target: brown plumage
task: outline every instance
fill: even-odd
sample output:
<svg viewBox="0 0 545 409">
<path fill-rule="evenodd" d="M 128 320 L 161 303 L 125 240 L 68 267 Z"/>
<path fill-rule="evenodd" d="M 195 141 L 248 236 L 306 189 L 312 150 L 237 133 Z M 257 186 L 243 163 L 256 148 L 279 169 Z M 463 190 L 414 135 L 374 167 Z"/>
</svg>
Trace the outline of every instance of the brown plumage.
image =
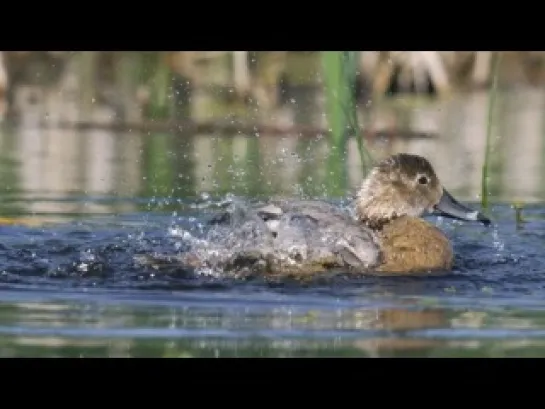
<svg viewBox="0 0 545 409">
<path fill-rule="evenodd" d="M 453 251 L 450 243 L 440 229 L 420 218 L 427 212 L 439 212 L 445 216 L 490 224 L 489 220 L 479 212 L 474 211 L 459 203 L 443 188 L 431 164 L 420 155 L 398 154 L 389 157 L 375 165 L 363 182 L 354 204 L 354 216 L 330 204 L 321 201 L 273 200 L 259 206 L 251 206 L 235 201 L 230 209 L 217 216 L 205 241 L 194 239 L 190 251 L 175 258 L 182 267 L 212 270 L 237 276 L 255 275 L 308 277 L 327 270 L 338 269 L 360 273 L 391 274 L 408 274 L 449 271 L 453 263 Z M 157 256 L 140 258 L 145 264 L 161 264 Z"/>
</svg>

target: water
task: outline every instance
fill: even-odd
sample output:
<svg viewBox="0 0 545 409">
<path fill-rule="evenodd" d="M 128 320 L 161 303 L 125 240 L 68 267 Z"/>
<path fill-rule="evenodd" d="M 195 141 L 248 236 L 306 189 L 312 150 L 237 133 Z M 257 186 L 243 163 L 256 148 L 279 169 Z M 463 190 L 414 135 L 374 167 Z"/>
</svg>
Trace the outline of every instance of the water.
<svg viewBox="0 0 545 409">
<path fill-rule="evenodd" d="M 412 277 L 315 280 L 310 283 L 236 282 L 209 277 L 190 277 L 174 272 L 145 271 L 133 264 L 132 256 L 142 252 L 175 250 L 177 244 L 171 229 L 198 224 L 208 203 L 232 193 L 252 197 L 276 194 L 319 197 L 335 200 L 357 188 L 361 174 L 354 144 L 348 155 L 346 184 L 332 177 L 323 164 L 324 141 L 272 136 L 223 138 L 217 135 L 146 134 L 7 127 L 0 131 L 0 222 L 0 356 L 160 356 L 164 357 L 299 356 L 545 356 L 545 258 L 543 254 L 545 217 L 543 175 L 543 121 L 535 107 L 543 97 L 532 93 L 524 98 L 515 94 L 503 104 L 508 107 L 530 100 L 535 104 L 519 105 L 502 116 L 502 133 L 491 178 L 494 228 L 430 218 L 452 239 L 456 253 L 455 269 L 447 277 Z M 378 157 L 396 151 L 422 153 L 432 160 L 441 179 L 454 196 L 477 205 L 484 121 L 475 113 L 481 106 L 471 98 L 413 114 L 436 119 L 442 139 L 371 144 Z M 523 225 L 516 224 L 511 200 L 525 201 Z"/>
<path fill-rule="evenodd" d="M 343 278 L 301 285 L 293 282 L 270 284 L 259 282 L 238 283 L 206 277 L 196 278 L 175 274 L 145 272 L 132 264 L 132 255 L 143 251 L 174 250 L 174 239 L 167 234 L 173 217 L 162 213 L 94 217 L 45 227 L 3 226 L 0 253 L 0 328 L 1 356 L 68 356 L 246 356 L 353 355 L 375 356 L 416 355 L 445 356 L 539 354 L 545 335 L 545 278 L 542 272 L 545 211 L 538 206 L 527 209 L 528 223 L 517 229 L 509 207 L 497 206 L 493 212 L 501 227 L 496 230 L 460 223 L 440 224 L 454 242 L 457 254 L 456 267 L 451 275 L 438 278 L 369 278 L 354 280 Z M 177 224 L 190 223 L 179 215 Z"/>
</svg>

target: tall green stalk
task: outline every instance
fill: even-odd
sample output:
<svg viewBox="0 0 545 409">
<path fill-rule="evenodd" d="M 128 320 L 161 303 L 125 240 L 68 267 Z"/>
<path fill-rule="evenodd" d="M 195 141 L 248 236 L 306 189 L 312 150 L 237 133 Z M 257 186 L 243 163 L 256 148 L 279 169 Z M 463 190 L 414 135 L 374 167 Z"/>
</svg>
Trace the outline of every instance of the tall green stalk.
<svg viewBox="0 0 545 409">
<path fill-rule="evenodd" d="M 491 142 L 491 133 L 494 117 L 493 117 L 497 91 L 498 68 L 501 54 L 498 52 L 493 52 L 491 64 L 492 64 L 492 83 L 489 95 L 487 126 L 486 140 L 484 161 L 482 169 L 481 192 L 481 206 L 484 210 L 488 208 L 488 196 L 489 192 L 488 187 L 488 173 L 490 156 Z"/>
<path fill-rule="evenodd" d="M 330 137 L 333 144 L 337 149 L 342 149 L 346 141 L 348 134 L 347 126 L 349 122 L 349 109 L 354 105 L 349 81 L 351 79 L 349 75 L 345 75 L 345 66 L 351 61 L 350 52 L 329 52 L 322 52 L 323 71 L 326 101 L 326 113 L 330 131 L 331 129 Z"/>
<path fill-rule="evenodd" d="M 324 79 L 324 89 L 326 100 L 326 113 L 330 130 L 330 138 L 332 147 L 329 159 L 329 173 L 332 177 L 332 181 L 336 182 L 341 178 L 345 178 L 344 171 L 342 171 L 344 154 L 349 134 L 353 133 L 357 139 L 359 151 L 364 171 L 370 162 L 370 156 L 365 147 L 358 122 L 354 89 L 357 72 L 357 52 L 352 51 L 334 52 L 322 52 L 322 60 Z"/>
</svg>

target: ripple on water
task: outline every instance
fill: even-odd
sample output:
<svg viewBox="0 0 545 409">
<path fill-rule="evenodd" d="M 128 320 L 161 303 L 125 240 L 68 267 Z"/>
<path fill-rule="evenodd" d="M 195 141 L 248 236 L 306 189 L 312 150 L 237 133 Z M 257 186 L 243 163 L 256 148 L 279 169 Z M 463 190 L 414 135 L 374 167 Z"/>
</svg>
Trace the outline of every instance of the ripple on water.
<svg viewBox="0 0 545 409">
<path fill-rule="evenodd" d="M 487 230 L 474 224 L 435 220 L 452 240 L 456 253 L 455 269 L 447 276 L 425 277 L 326 277 L 304 284 L 289 281 L 268 283 L 257 280 L 241 282 L 209 276 L 196 277 L 183 271 L 155 271 L 142 269 L 133 262 L 134 255 L 149 252 L 170 253 L 179 248 L 179 241 L 173 232 L 177 226 L 198 232 L 199 222 L 194 211 L 187 216 L 179 213 L 174 217 L 158 214 L 146 214 L 146 223 L 138 223 L 138 216 L 89 220 L 85 223 L 73 222 L 41 228 L 2 226 L 0 249 L 0 296 L 5 308 L 16 306 L 12 325 L 3 321 L 0 332 L 6 336 L 34 339 L 46 337 L 78 338 L 140 339 L 145 343 L 148 338 L 200 340 L 213 346 L 230 339 L 231 344 L 221 344 L 225 353 L 249 338 L 255 339 L 255 345 L 268 339 L 268 349 L 275 342 L 292 342 L 290 348 L 306 348 L 314 341 L 327 350 L 371 354 L 385 342 L 391 352 L 393 339 L 404 340 L 401 347 L 407 353 L 408 345 L 422 345 L 428 355 L 441 350 L 447 344 L 474 341 L 477 349 L 484 343 L 502 339 L 506 342 L 542 339 L 545 331 L 544 307 L 545 291 L 543 215 L 543 209 L 530 209 L 527 223 L 520 227 L 507 217 L 506 208 L 495 210 L 496 226 Z M 65 304 L 77 322 L 59 312 L 45 314 L 40 307 Z M 35 319 L 21 313 L 21 304 L 34 304 Z M 103 325 L 109 316 L 117 317 L 119 325 Z M 173 328 L 166 326 L 166 316 L 177 322 Z M 46 323 L 52 318 L 61 326 L 53 328 Z M 96 325 L 85 326 L 82 317 Z M 134 328 L 126 322 L 139 321 Z M 89 315 L 93 309 L 101 314 Z M 430 349 L 430 342 L 439 345 Z"/>
</svg>

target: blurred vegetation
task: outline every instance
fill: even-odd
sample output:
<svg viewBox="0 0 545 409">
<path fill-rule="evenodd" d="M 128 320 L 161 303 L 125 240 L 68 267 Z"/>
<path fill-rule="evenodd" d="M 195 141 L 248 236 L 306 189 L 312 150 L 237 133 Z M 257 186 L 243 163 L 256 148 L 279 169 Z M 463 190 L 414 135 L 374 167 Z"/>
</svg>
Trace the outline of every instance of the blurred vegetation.
<svg viewBox="0 0 545 409">
<path fill-rule="evenodd" d="M 403 96 L 444 97 L 451 93 L 490 86 L 493 75 L 504 85 L 536 86 L 545 84 L 545 52 L 503 52 L 502 65 L 495 75 L 491 52 L 322 52 L 192 52 L 1 52 L 0 71 L 4 72 L 5 80 L 0 80 L 0 98 L 5 87 L 11 114 L 21 108 L 22 98 L 16 98 L 17 88 L 39 84 L 58 87 L 64 94 L 73 88 L 82 106 L 88 110 L 92 100 L 112 106 L 118 117 L 137 119 L 130 111 L 135 110 L 140 113 L 139 119 L 175 119 L 190 118 L 196 120 L 224 119 L 228 118 L 265 121 L 272 110 L 293 102 L 291 90 L 307 89 L 309 97 L 305 103 L 312 110 L 320 109 L 312 102 L 319 95 L 328 93 L 335 81 L 340 81 L 340 75 L 349 76 L 353 89 L 346 94 L 342 93 L 337 96 L 342 103 L 350 94 L 356 104 L 378 103 L 382 99 Z M 344 54 L 343 74 L 335 75 L 335 59 Z M 331 117 L 333 134 L 339 135 L 339 123 Z M 85 113 L 77 119 L 92 120 L 92 114 Z M 327 85 L 324 91 L 320 85 L 323 80 Z M 325 97 L 330 102 L 331 95 Z"/>
<path fill-rule="evenodd" d="M 504 127 L 500 95 L 503 87 L 519 84 L 533 86 L 545 83 L 544 52 L 503 52 L 500 65 L 493 53 L 451 52 L 423 53 L 369 52 L 250 52 L 1 52 L 6 72 L 10 119 L 42 124 L 49 130 L 61 123 L 69 129 L 72 124 L 84 123 L 86 129 L 124 124 L 122 130 L 142 133 L 141 166 L 140 193 L 146 196 L 187 196 L 203 190 L 258 195 L 288 190 L 296 194 L 344 196 L 348 185 L 348 142 L 356 140 L 363 174 L 376 154 L 392 149 L 406 149 L 406 139 L 438 135 L 420 131 L 415 119 L 417 111 L 427 109 L 441 99 L 448 100 L 449 93 L 479 90 L 485 95 L 492 86 L 487 122 L 487 143 L 481 177 L 482 206 L 486 208 L 488 197 L 500 195 L 504 185 L 500 177 L 505 161 L 502 155 L 506 148 L 499 139 L 494 143 L 492 123 Z M 2 156 L 0 163 L 5 169 L 4 198 L 16 189 L 18 175 L 10 173 L 16 166 Z M 276 177 L 285 168 L 297 168 L 297 176 L 289 182 Z M 434 62 L 439 61 L 447 73 L 448 86 L 433 86 L 443 80 Z M 294 143 L 270 143 L 266 138 L 294 138 Z M 215 138 L 212 143 L 196 141 L 196 134 Z M 243 143 L 223 138 L 228 135 L 244 135 Z M 323 136 L 331 136 L 330 149 L 324 150 Z M 500 112 L 493 117 L 493 105 Z M 197 125 L 208 124 L 203 130 Z"/>
</svg>

